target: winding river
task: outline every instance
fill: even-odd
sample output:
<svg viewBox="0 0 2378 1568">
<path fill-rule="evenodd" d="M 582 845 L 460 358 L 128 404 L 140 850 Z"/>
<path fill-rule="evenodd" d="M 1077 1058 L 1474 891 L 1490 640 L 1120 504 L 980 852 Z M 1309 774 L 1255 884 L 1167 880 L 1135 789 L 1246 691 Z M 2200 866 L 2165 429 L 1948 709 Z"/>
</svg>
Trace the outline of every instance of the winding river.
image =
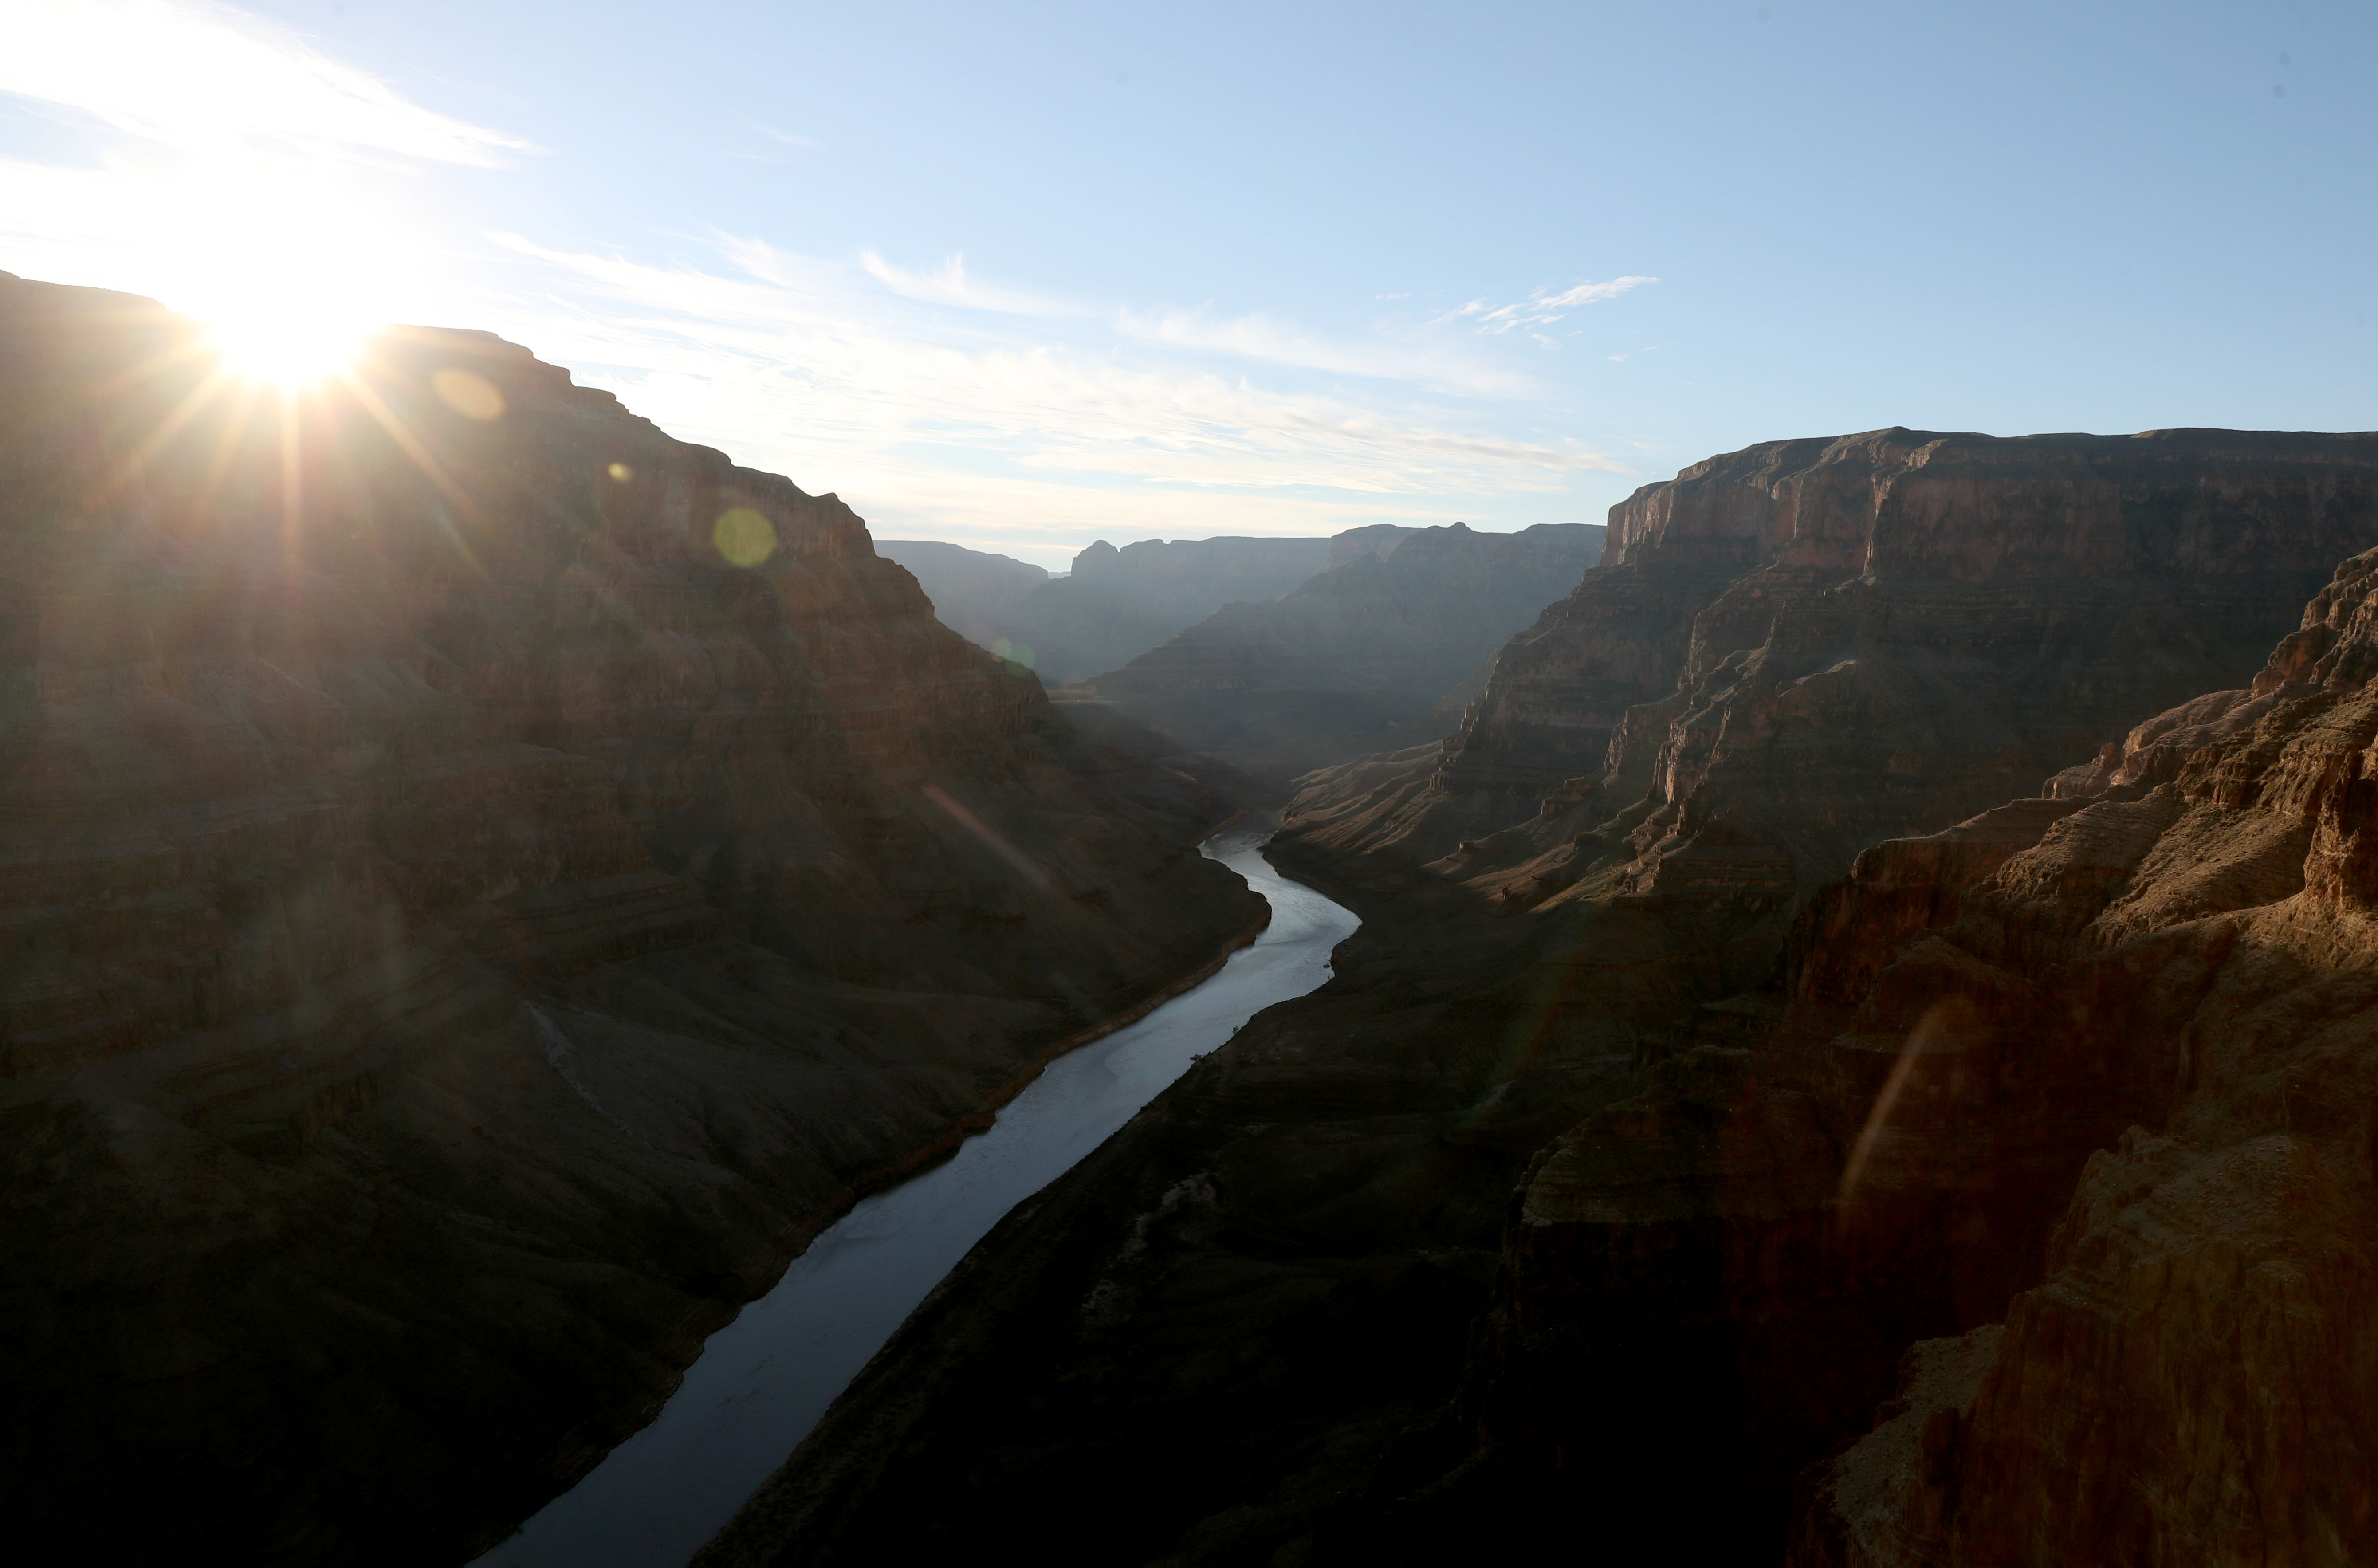
<svg viewBox="0 0 2378 1568">
<path fill-rule="evenodd" d="M 1260 852 L 1267 828 L 1228 829 L 1206 842 L 1202 852 L 1240 873 L 1273 907 L 1267 929 L 1206 982 L 1116 1033 L 1059 1059 L 948 1161 L 895 1189 L 864 1199 L 794 1261 L 778 1285 L 714 1335 L 656 1418 L 473 1568 L 680 1568 L 783 1461 L 851 1379 L 946 1273 L 1013 1207 L 1085 1157 L 1204 1053 L 1219 1047 L 1258 1010 L 1313 990 L 1329 977 L 1331 952 L 1359 925 L 1353 914 L 1317 892 L 1278 875 Z"/>
</svg>

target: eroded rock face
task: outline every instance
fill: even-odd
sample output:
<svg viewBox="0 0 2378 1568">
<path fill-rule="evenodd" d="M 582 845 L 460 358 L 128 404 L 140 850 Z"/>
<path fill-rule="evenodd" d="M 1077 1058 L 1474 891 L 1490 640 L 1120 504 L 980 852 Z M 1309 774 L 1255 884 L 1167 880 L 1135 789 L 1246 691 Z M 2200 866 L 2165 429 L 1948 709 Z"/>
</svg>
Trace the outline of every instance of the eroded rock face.
<svg viewBox="0 0 2378 1568">
<path fill-rule="evenodd" d="M 1892 430 L 1834 439 L 1771 443 L 1705 461 L 1613 509 L 1604 563 L 1502 652 L 1487 689 L 1438 755 L 1382 779 L 1318 781 L 1292 811 L 1288 832 L 1339 857 L 1423 863 L 1519 823 L 1528 831 L 1496 845 L 1486 862 L 1507 868 L 1634 813 L 1588 860 L 1623 851 L 1639 892 L 1722 882 L 1753 902 L 1815 871 L 1827 878 L 1876 836 L 1944 825 L 2032 787 L 2143 717 L 2247 674 L 2338 559 L 2378 542 L 2378 438 L 2194 430 L 2009 439 Z M 1539 870 L 1573 878 L 1578 857 L 1565 855 Z M 1474 860 L 1443 868 L 1474 878 Z"/>
<path fill-rule="evenodd" d="M 1447 700 L 1473 692 L 1494 653 L 1599 558 L 1603 529 L 1597 525 L 1543 524 L 1509 533 L 1480 533 L 1459 525 L 1391 534 L 1392 551 L 1348 550 L 1349 559 L 1275 599 L 1229 604 L 1147 653 L 1064 694 L 1110 703 L 1197 749 L 1280 786 L 1315 767 L 1443 734 Z M 1332 546 L 1370 543 L 1342 535 Z"/>
<path fill-rule="evenodd" d="M 1834 896 L 1836 943 L 1882 965 L 1859 996 L 1856 1022 L 1888 1039 L 1924 994 L 1960 999 L 1968 1088 L 1911 1112 L 1880 1102 L 1868 1112 L 1871 1145 L 1894 1149 L 1882 1179 L 1907 1193 L 1934 1194 L 1974 1184 L 1948 1166 L 1952 1141 L 2000 1138 L 2005 1091 L 2057 1061 L 2080 1062 L 2099 1084 L 2098 1137 L 2048 1137 L 2067 1180 L 2046 1233 L 1990 1239 L 2015 1251 L 2016 1290 L 1961 1341 L 1916 1347 L 1896 1415 L 1836 1457 L 1802 1518 L 1793 1562 L 1954 1565 L 2017 1561 L 2356 1562 L 2378 1541 L 2378 1194 L 2372 1179 L 2378 1124 L 2378 952 L 2371 940 L 2369 748 L 2378 733 L 2378 555 L 2348 561 L 2249 689 L 2216 694 L 2140 726 L 2103 770 L 2101 791 L 2068 773 L 2054 821 L 2000 864 L 1943 878 L 1954 900 L 1922 924 L 1870 914 L 1869 867 Z M 1973 1371 L 1945 1389 L 1921 1361 L 1954 1354 Z M 1920 1071 L 1933 1068 L 1923 1041 L 1902 1033 Z M 1922 1423 L 1921 1454 L 1904 1453 L 1907 1423 Z"/>
<path fill-rule="evenodd" d="M 0 1255 L 11 1542 L 44 1560 L 404 1562 L 458 1560 L 523 1516 L 643 1418 L 712 1330 L 857 1193 L 972 1126 L 1047 1056 L 1248 935 L 1261 901 L 1193 852 L 1207 806 L 1184 782 L 1084 746 L 1024 678 L 948 632 L 847 507 L 681 442 L 486 334 L 407 329 L 376 341 L 355 378 L 288 400 L 223 377 L 192 326 L 144 300 L 0 278 Z"/>
<path fill-rule="evenodd" d="M 2370 830 L 2360 776 L 2378 722 L 2372 620 L 2378 554 L 2348 560 L 2248 688 L 2213 694 L 2150 720 L 2045 797 L 2015 801 L 1934 836 L 1877 844 L 1800 921 L 1781 992 L 1719 1009 L 1750 1023 L 1663 1061 L 1642 1095 L 1590 1117 L 1537 1160 L 1512 1231 L 1506 1280 L 1454 1418 L 1476 1440 L 1472 1472 L 1542 1476 L 1547 1452 L 1584 1457 L 1593 1497 L 1656 1490 L 1663 1466 L 1721 1437 L 1730 1489 L 1754 1514 L 1735 1550 L 1772 1554 L 1789 1525 L 1793 1563 L 2361 1562 L 2378 1533 L 2370 1446 L 2378 1429 L 2378 1339 L 2366 1325 L 2378 1278 L 2371 1143 L 2378 1131 L 2378 990 L 2356 845 Z M 1615 1410 L 1716 1365 L 1698 1422 L 1631 1423 L 1625 1445 L 1596 1439 Z M 1443 1525 L 1407 1506 L 1408 1526 Z"/>
</svg>

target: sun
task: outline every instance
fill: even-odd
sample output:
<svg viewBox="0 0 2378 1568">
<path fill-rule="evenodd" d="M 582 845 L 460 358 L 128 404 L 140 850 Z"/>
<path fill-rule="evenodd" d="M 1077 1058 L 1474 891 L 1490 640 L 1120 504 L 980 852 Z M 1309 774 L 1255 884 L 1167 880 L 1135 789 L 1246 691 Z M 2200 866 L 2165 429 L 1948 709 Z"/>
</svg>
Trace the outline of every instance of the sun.
<svg viewBox="0 0 2378 1568">
<path fill-rule="evenodd" d="M 204 317 L 210 342 L 222 355 L 226 367 L 245 378 L 293 389 L 336 375 L 352 365 L 366 331 L 364 324 L 339 312 L 262 305 L 206 312 Z"/>
<path fill-rule="evenodd" d="M 289 169 L 276 163 L 233 161 L 211 167 L 187 195 L 192 241 L 178 259 L 169 302 L 200 321 L 228 371 L 246 379 L 294 389 L 334 376 L 349 367 L 391 294 L 391 257 L 404 248 L 384 215 L 354 198 L 332 169 Z"/>
</svg>

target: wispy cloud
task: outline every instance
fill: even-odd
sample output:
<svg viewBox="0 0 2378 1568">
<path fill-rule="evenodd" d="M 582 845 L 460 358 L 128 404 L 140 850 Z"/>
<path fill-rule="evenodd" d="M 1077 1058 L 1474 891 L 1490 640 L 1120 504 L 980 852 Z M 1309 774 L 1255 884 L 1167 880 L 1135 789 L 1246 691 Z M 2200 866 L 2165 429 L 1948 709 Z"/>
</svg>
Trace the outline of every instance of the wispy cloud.
<svg viewBox="0 0 2378 1568">
<path fill-rule="evenodd" d="M 1184 350 L 1345 376 L 1423 383 L 1470 395 L 1521 399 L 1544 390 L 1537 379 L 1510 366 L 1472 355 L 1423 335 L 1382 335 L 1357 341 L 1328 338 L 1261 313 L 1219 318 L 1199 311 L 1123 311 L 1117 313 L 1116 327 L 1123 335 Z"/>
<path fill-rule="evenodd" d="M 861 261 L 867 271 L 894 293 L 910 299 L 1006 314 L 1044 317 L 1084 315 L 1083 309 L 1051 297 L 991 284 L 967 275 L 962 255 L 952 256 L 937 272 L 919 272 L 898 268 L 872 251 L 862 252 Z"/>
<path fill-rule="evenodd" d="M 1150 340 L 1061 339 L 1021 328 L 991 333 L 882 296 L 847 270 L 744 241 L 719 257 L 731 269 L 551 250 L 514 237 L 508 245 L 540 267 L 543 305 L 516 306 L 504 329 L 552 357 L 589 367 L 590 376 L 668 427 L 816 484 L 906 508 L 904 497 L 943 497 L 955 473 L 979 497 L 1030 494 L 1044 507 L 1059 483 L 1092 496 L 1058 510 L 1172 516 L 1182 509 L 1155 497 L 1232 492 L 1233 522 L 1250 495 L 1294 492 L 1306 521 L 1355 507 L 1370 517 L 1435 511 L 1439 497 L 1557 493 L 1584 470 L 1626 471 L 1622 463 L 1578 441 L 1507 434 L 1452 406 L 1276 389 L 1146 349 Z"/>
<path fill-rule="evenodd" d="M 495 164 L 504 153 L 532 150 L 525 141 L 415 105 L 366 73 L 327 59 L 274 22 L 206 0 L 0 0 L 0 91 L 81 111 L 126 131 L 164 141 L 267 136 L 461 164 Z"/>
<path fill-rule="evenodd" d="M 1629 275 L 1604 281 L 1581 281 L 1563 291 L 1542 287 L 1532 292 L 1527 301 L 1491 307 L 1483 298 L 1474 299 L 1435 318 L 1435 325 L 1468 319 L 1478 332 L 1499 335 L 1524 329 L 1543 346 L 1555 347 L 1555 341 L 1538 330 L 1560 320 L 1572 308 L 1614 298 L 1639 286 L 1659 281 L 1655 277 Z"/>
<path fill-rule="evenodd" d="M 748 128 L 779 143 L 805 150 L 823 150 L 827 144 L 821 139 L 748 118 L 742 122 Z"/>
</svg>

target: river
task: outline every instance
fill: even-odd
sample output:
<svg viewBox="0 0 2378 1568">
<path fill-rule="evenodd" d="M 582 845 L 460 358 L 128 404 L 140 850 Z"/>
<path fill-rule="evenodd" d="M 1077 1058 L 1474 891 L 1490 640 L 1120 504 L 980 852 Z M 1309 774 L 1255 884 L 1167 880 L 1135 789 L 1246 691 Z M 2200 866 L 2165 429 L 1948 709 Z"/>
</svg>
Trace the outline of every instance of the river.
<svg viewBox="0 0 2378 1568">
<path fill-rule="evenodd" d="M 1274 871 L 1260 851 L 1267 828 L 1225 829 L 1201 848 L 1240 874 L 1273 906 L 1269 927 L 1209 979 L 1125 1028 L 1059 1059 L 945 1163 L 859 1203 L 793 1262 L 777 1286 L 713 1335 L 657 1417 L 473 1568 L 679 1568 L 722 1526 L 811 1429 L 831 1403 L 931 1289 L 1011 1208 L 1075 1165 L 1186 1070 L 1194 1057 L 1219 1047 L 1258 1010 L 1313 990 L 1329 976 L 1331 952 L 1360 923 L 1349 910 Z"/>
</svg>

